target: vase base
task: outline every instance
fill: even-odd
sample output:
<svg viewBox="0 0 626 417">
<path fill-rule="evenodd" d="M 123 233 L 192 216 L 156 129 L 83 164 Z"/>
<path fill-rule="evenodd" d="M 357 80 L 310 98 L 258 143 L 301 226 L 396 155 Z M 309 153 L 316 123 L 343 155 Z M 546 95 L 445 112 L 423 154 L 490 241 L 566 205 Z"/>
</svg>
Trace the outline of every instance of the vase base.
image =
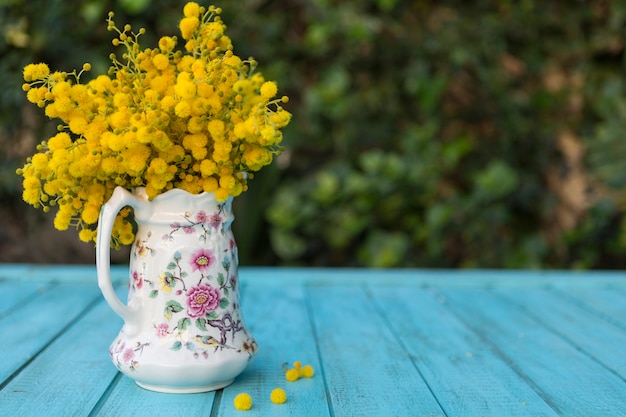
<svg viewBox="0 0 626 417">
<path fill-rule="evenodd" d="M 136 381 L 137 385 L 147 390 L 165 393 L 182 394 L 200 393 L 205 392 L 214 391 L 225 387 L 231 384 L 234 380 L 234 378 L 227 381 L 216 383 L 210 385 L 202 386 L 185 386 L 179 387 L 173 386 L 157 385 L 147 384 Z"/>
</svg>

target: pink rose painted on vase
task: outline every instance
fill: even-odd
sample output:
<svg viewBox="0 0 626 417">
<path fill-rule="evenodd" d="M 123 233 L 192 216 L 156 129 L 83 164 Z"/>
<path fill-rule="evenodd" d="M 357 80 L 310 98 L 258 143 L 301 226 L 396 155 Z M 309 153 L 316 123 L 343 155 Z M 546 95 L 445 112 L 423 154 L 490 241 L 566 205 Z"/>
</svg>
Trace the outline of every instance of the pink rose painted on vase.
<svg viewBox="0 0 626 417">
<path fill-rule="evenodd" d="M 190 262 L 193 271 L 205 272 L 212 266 L 215 261 L 215 258 L 212 252 L 209 250 L 202 248 L 193 253 Z"/>
<path fill-rule="evenodd" d="M 187 300 L 188 314 L 190 318 L 196 318 L 201 317 L 214 310 L 219 306 L 221 296 L 219 290 L 207 284 L 200 284 L 191 288 L 187 293 Z"/>
</svg>

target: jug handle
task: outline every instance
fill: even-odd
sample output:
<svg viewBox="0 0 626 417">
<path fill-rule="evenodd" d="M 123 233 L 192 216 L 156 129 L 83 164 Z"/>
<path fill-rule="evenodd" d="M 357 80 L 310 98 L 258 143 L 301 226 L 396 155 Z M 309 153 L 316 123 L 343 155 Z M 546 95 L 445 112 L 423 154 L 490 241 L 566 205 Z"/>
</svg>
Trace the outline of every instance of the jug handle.
<svg viewBox="0 0 626 417">
<path fill-rule="evenodd" d="M 118 186 L 115 189 L 110 199 L 102 206 L 98 223 L 98 229 L 96 247 L 96 260 L 98 283 L 100 289 L 106 301 L 115 313 L 119 315 L 125 322 L 125 333 L 130 336 L 138 332 L 140 328 L 140 320 L 138 308 L 132 308 L 122 302 L 115 292 L 110 275 L 110 248 L 113 225 L 119 211 L 125 206 L 138 207 L 139 201 L 128 191 L 122 187 Z"/>
</svg>

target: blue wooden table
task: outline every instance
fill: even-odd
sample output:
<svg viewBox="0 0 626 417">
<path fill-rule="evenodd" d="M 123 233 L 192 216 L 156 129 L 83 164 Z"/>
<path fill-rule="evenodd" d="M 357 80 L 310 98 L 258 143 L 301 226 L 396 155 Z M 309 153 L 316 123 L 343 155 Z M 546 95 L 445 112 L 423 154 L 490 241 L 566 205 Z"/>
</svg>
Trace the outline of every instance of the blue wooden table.
<svg viewBox="0 0 626 417">
<path fill-rule="evenodd" d="M 626 416 L 626 277 L 621 273 L 303 269 L 241 269 L 242 304 L 247 326 L 261 347 L 256 358 L 232 385 L 216 392 L 184 395 L 155 393 L 141 389 L 125 376 L 121 376 L 108 358 L 108 347 L 122 324 L 99 295 L 94 267 L 0 265 L 0 416 L 8 416 L 348 416 Z M 314 378 L 286 382 L 282 365 L 298 360 L 315 368 Z M 236 411 L 232 403 L 235 395 L 247 391 L 255 401 L 250 411 Z M 276 386 L 285 389 L 289 399 L 282 405 L 271 404 L 269 394 Z M 122 266 L 112 271 L 123 293 L 127 272 Z"/>
</svg>

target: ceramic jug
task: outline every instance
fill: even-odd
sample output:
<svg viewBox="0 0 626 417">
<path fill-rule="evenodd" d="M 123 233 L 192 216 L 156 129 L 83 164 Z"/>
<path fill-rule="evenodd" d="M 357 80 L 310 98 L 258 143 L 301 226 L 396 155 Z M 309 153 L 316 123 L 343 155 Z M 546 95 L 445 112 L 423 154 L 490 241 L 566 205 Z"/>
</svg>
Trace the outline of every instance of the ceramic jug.
<svg viewBox="0 0 626 417">
<path fill-rule="evenodd" d="M 245 326 L 239 302 L 238 262 L 237 249 L 231 229 L 233 218 L 230 199 L 222 203 L 217 201 L 212 193 L 192 194 L 180 189 L 169 190 L 150 201 L 143 188 L 137 188 L 132 193 L 119 186 L 103 206 L 99 217 L 96 260 L 99 286 L 107 303 L 124 321 L 123 327 L 110 347 L 110 357 L 117 368 L 143 388 L 162 392 L 187 393 L 216 390 L 230 384 L 245 368 L 256 352 L 257 345 Z M 137 230 L 130 257 L 130 278 L 127 303 L 122 302 L 115 292 L 110 273 L 110 248 L 113 225 L 117 215 L 126 205 L 132 207 Z"/>
</svg>

